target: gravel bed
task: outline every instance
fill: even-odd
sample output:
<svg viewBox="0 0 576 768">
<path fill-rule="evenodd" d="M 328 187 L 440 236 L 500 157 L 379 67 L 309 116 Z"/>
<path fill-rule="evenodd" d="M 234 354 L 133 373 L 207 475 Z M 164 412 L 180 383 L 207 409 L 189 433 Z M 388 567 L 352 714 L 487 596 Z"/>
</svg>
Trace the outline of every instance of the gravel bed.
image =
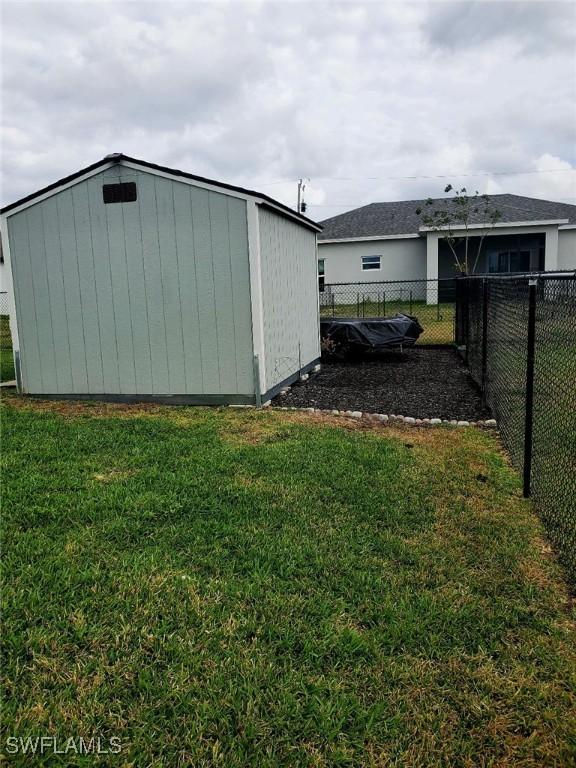
<svg viewBox="0 0 576 768">
<path fill-rule="evenodd" d="M 403 353 L 391 352 L 376 360 L 341 363 L 323 362 L 321 372 L 311 375 L 307 381 L 294 384 L 288 393 L 277 395 L 272 405 L 345 410 L 401 415 L 419 418 L 436 418 L 474 421 L 490 418 L 490 412 L 482 406 L 480 395 L 466 368 L 455 351 L 448 349 L 420 349 L 416 347 Z"/>
</svg>

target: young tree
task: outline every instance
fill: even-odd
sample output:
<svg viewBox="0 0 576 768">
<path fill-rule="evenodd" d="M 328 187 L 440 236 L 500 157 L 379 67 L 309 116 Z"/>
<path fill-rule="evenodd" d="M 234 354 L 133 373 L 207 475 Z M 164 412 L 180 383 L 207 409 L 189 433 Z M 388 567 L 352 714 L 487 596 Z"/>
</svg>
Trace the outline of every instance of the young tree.
<svg viewBox="0 0 576 768">
<path fill-rule="evenodd" d="M 445 193 L 454 192 L 454 196 L 442 200 L 440 205 L 430 198 L 425 201 L 425 207 L 416 209 L 424 225 L 441 233 L 448 244 L 454 257 L 455 265 L 460 272 L 467 274 L 475 272 L 481 252 L 484 239 L 501 218 L 501 213 L 492 203 L 490 198 L 487 194 L 479 195 L 477 190 L 474 195 L 468 195 L 466 188 L 454 189 L 450 183 L 445 189 Z M 473 256 L 471 240 L 474 236 L 479 238 L 476 251 Z M 470 225 L 479 223 L 486 225 L 482 228 L 470 230 Z M 464 242 L 463 249 L 458 248 Z"/>
</svg>

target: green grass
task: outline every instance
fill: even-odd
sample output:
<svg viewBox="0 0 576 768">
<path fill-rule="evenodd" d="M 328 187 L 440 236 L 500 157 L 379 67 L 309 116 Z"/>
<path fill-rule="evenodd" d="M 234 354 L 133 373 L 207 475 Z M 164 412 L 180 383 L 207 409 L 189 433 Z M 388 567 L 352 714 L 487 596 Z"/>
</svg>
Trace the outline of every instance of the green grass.
<svg viewBox="0 0 576 768">
<path fill-rule="evenodd" d="M 529 504 L 520 498 L 518 478 L 504 460 L 494 437 L 475 429 L 368 429 L 333 419 L 279 412 L 36 403 L 11 396 L 3 404 L 3 741 L 7 735 L 120 736 L 124 750 L 102 764 L 130 766 L 567 766 L 575 763 L 575 633 L 567 593 Z M 35 760 L 44 765 L 94 765 L 94 758 L 70 755 Z M 30 765 L 30 758 L 11 758 L 14 765 Z"/>
<path fill-rule="evenodd" d="M 335 304 L 335 306 L 320 306 L 320 317 L 374 317 L 391 316 L 397 313 L 409 314 L 417 317 L 424 330 L 417 343 L 422 344 L 449 344 L 454 343 L 454 319 L 455 307 L 454 303 L 441 303 L 437 305 L 428 305 L 423 301 L 387 301 L 385 305 L 381 302 L 363 300 L 360 293 L 360 301 L 347 304 Z"/>
</svg>

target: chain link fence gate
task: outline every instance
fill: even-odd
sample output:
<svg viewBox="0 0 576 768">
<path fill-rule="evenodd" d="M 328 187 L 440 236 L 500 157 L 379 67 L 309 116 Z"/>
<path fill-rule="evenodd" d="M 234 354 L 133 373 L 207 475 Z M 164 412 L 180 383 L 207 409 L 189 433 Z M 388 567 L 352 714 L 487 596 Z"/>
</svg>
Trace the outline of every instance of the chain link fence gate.
<svg viewBox="0 0 576 768">
<path fill-rule="evenodd" d="M 544 274 L 507 277 L 467 277 L 457 279 L 456 342 L 465 354 L 471 373 L 498 422 L 503 442 L 523 477 L 524 494 L 532 496 L 548 533 L 568 570 L 571 581 L 576 585 L 576 274 Z"/>
</svg>

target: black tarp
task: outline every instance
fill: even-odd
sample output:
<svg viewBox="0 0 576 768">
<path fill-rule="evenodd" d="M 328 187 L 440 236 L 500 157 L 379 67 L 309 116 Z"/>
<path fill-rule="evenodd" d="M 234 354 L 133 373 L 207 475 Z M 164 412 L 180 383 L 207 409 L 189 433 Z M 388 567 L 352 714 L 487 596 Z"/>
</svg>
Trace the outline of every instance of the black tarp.
<svg viewBox="0 0 576 768">
<path fill-rule="evenodd" d="M 341 357 L 353 354 L 376 353 L 393 348 L 413 346 L 419 337 L 423 330 L 416 317 L 398 314 L 390 318 L 321 318 L 320 323 L 320 330 L 323 355 Z"/>
</svg>

